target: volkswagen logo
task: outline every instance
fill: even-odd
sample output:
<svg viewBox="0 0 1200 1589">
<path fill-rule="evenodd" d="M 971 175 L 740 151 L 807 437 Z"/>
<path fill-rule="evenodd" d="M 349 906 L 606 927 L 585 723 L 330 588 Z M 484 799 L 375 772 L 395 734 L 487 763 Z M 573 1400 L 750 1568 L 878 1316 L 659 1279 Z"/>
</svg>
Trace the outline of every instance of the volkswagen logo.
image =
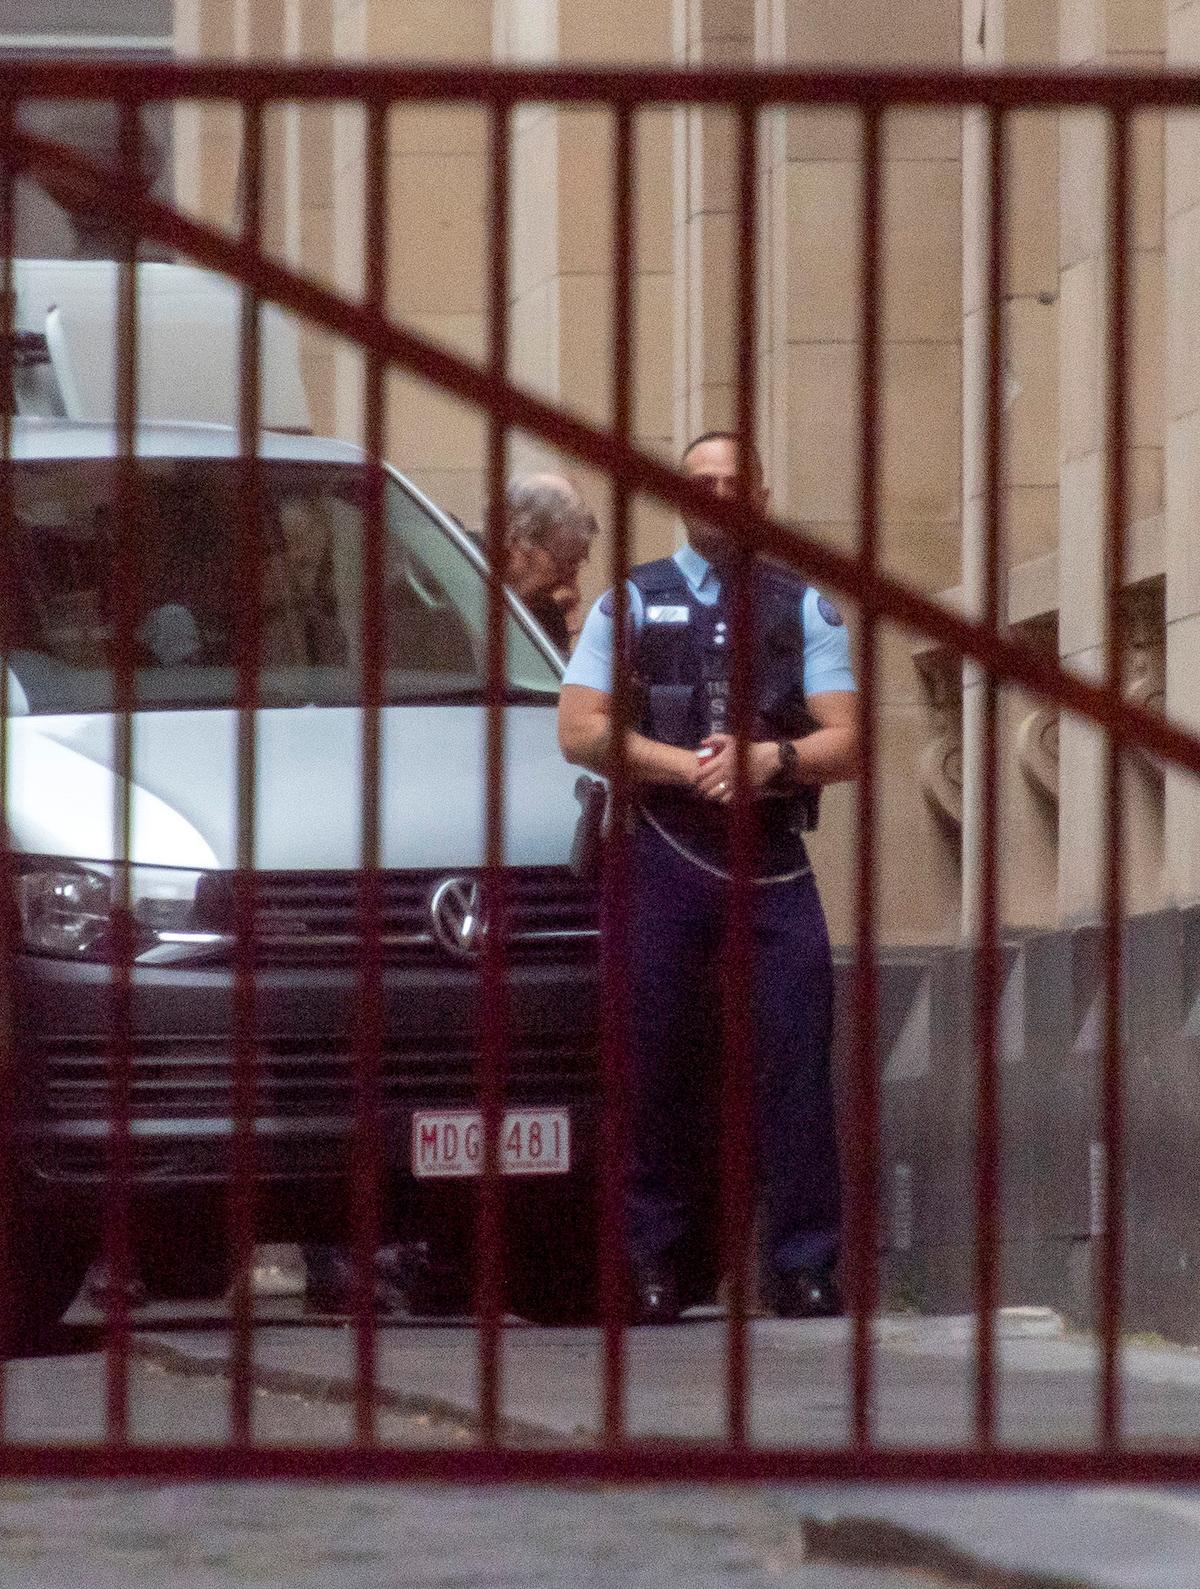
<svg viewBox="0 0 1200 1589">
<path fill-rule="evenodd" d="M 441 947 L 454 955 L 473 958 L 481 952 L 488 927 L 482 909 L 482 893 L 478 880 L 468 877 L 449 877 L 439 883 L 431 896 L 430 907 L 434 936 Z"/>
</svg>

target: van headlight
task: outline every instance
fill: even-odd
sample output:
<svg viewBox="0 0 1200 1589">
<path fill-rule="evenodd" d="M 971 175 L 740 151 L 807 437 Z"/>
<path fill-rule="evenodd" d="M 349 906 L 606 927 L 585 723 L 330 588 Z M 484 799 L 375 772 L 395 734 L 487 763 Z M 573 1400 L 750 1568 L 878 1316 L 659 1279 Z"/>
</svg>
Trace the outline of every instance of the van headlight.
<svg viewBox="0 0 1200 1589">
<path fill-rule="evenodd" d="M 116 877 L 108 870 L 77 866 L 52 858 L 23 861 L 16 879 L 17 903 L 25 947 L 40 953 L 70 959 L 111 960 L 115 957 L 114 911 L 121 899 Z M 188 931 L 193 924 L 195 893 L 200 873 L 133 865 L 130 869 L 130 907 L 134 924 L 134 953 Z"/>
</svg>

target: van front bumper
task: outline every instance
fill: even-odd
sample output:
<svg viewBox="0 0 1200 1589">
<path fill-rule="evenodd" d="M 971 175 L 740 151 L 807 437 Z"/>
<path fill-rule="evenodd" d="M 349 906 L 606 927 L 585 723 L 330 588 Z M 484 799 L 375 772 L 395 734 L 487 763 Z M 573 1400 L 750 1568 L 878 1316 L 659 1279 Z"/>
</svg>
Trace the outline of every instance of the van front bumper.
<svg viewBox="0 0 1200 1589">
<path fill-rule="evenodd" d="M 129 1175 L 138 1186 L 229 1182 L 238 1130 L 251 1139 L 256 1181 L 297 1183 L 345 1180 L 365 1057 L 360 980 L 354 968 L 286 967 L 263 969 L 254 979 L 253 1032 L 238 1030 L 234 974 L 227 968 L 133 968 L 124 1024 L 127 1042 L 119 1044 L 114 972 L 106 967 L 23 955 L 18 961 L 15 1062 L 20 1089 L 17 1129 L 23 1167 L 45 1186 L 92 1188 L 106 1181 L 126 1095 Z M 385 967 L 381 984 L 381 1044 L 378 1085 L 380 1144 L 389 1172 L 409 1175 L 413 1113 L 417 1110 L 474 1107 L 478 1102 L 480 979 L 476 966 Z M 573 1168 L 585 1172 L 594 1160 L 598 1089 L 596 967 L 580 963 L 513 966 L 508 973 L 508 1039 L 504 1073 L 505 1107 L 565 1107 L 571 1114 Z M 236 1121 L 238 1065 L 249 1063 L 253 1098 L 244 1119 Z"/>
</svg>

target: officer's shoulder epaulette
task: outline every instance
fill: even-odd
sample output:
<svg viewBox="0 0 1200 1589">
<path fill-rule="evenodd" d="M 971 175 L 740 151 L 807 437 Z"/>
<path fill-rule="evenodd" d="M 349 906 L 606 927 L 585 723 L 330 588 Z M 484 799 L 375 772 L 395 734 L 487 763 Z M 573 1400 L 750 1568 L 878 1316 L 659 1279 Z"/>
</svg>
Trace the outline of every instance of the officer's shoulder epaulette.
<svg viewBox="0 0 1200 1589">
<path fill-rule="evenodd" d="M 783 624 L 794 623 L 803 635 L 803 603 L 809 587 L 803 577 L 788 569 L 772 564 L 766 564 L 759 567 L 759 598 L 764 607 L 769 609 L 775 622 Z"/>
<path fill-rule="evenodd" d="M 769 589 L 798 602 L 803 599 L 810 586 L 803 576 L 794 570 L 773 562 L 765 562 L 759 564 L 759 576 L 767 585 Z"/>
</svg>

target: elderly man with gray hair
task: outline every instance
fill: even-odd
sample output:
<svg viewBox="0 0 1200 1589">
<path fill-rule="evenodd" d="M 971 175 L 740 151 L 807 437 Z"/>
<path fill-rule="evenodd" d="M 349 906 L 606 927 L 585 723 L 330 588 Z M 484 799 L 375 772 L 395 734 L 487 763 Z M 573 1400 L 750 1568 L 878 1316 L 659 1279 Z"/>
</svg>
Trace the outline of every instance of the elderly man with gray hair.
<svg viewBox="0 0 1200 1589">
<path fill-rule="evenodd" d="M 535 473 L 515 478 L 506 492 L 505 579 L 562 653 L 568 650 L 574 630 L 572 621 L 580 609 L 579 575 L 597 532 L 597 520 L 575 485 L 567 477 L 550 473 Z"/>
</svg>

